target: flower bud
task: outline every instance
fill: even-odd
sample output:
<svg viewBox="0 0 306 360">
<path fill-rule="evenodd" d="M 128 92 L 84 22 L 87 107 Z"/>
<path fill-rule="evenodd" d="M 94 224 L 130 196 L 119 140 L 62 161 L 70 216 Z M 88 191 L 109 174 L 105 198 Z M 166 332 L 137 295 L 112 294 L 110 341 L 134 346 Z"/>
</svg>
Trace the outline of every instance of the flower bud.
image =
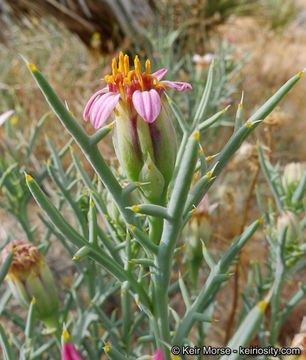
<svg viewBox="0 0 306 360">
<path fill-rule="evenodd" d="M 85 121 L 90 120 L 95 129 L 99 128 L 110 116 L 115 117 L 114 142 L 115 150 L 121 166 L 130 181 L 139 181 L 139 175 L 149 157 L 163 177 L 163 186 L 162 193 L 166 194 L 166 189 L 172 176 L 174 168 L 177 148 L 175 134 L 162 94 L 169 88 L 182 92 L 193 87 L 189 84 L 184 82 L 169 81 L 165 80 L 161 81 L 167 72 L 165 67 L 151 74 L 151 64 L 148 58 L 145 63 L 145 72 L 142 72 L 140 60 L 137 55 L 134 60 L 134 70 L 130 70 L 130 63 L 129 56 L 120 52 L 118 63 L 115 57 L 112 62 L 112 74 L 105 77 L 106 86 L 95 93 L 89 100 L 84 110 L 83 116 Z M 149 191 L 155 199 L 161 196 L 152 189 Z"/>
<path fill-rule="evenodd" d="M 299 242 L 300 237 L 301 239 L 301 229 L 297 218 L 294 213 L 293 213 L 289 211 L 285 211 L 282 215 L 278 217 L 277 222 L 277 231 L 278 235 L 280 235 L 282 230 L 285 226 L 288 226 L 288 228 L 286 236 L 286 244 L 289 245 L 297 245 Z"/>
<path fill-rule="evenodd" d="M 7 276 L 7 280 L 13 294 L 20 304 L 28 308 L 33 297 L 36 299 L 36 314 L 39 319 L 44 322 L 47 327 L 52 328 L 56 328 L 58 324 L 58 315 L 59 305 L 57 292 L 52 274 L 35 244 L 24 241 L 17 241 L 8 243 L 2 252 L 2 263 L 8 255 L 13 252 L 14 256 L 9 270 Z"/>
<path fill-rule="evenodd" d="M 211 233 L 211 228 L 209 222 L 209 210 L 210 206 L 209 204 L 208 195 L 206 194 L 203 198 L 198 207 L 197 211 L 190 220 L 187 225 L 183 231 L 184 241 L 184 262 L 189 269 L 190 273 L 190 277 L 192 284 L 195 290 L 197 287 L 197 283 L 198 273 L 203 261 L 202 246 L 201 240 L 208 244 Z"/>
<path fill-rule="evenodd" d="M 301 163 L 290 163 L 285 166 L 282 178 L 282 184 L 285 191 L 288 196 L 291 197 L 298 185 L 302 179 L 304 169 Z"/>
<path fill-rule="evenodd" d="M 162 350 L 158 349 L 159 350 L 156 350 L 152 358 L 152 360 L 164 360 L 164 358 Z"/>
<path fill-rule="evenodd" d="M 73 345 L 73 344 L 72 344 L 68 342 L 64 343 L 64 344 L 62 348 L 61 359 L 62 360 L 82 360 L 81 356 L 79 354 Z"/>
<path fill-rule="evenodd" d="M 148 155 L 148 159 L 144 164 L 139 175 L 139 181 L 148 184 L 143 185 L 141 190 L 144 196 L 148 200 L 153 203 L 159 203 L 161 199 L 163 192 L 165 183 L 164 178 L 161 173 L 151 159 L 150 155 Z"/>
</svg>

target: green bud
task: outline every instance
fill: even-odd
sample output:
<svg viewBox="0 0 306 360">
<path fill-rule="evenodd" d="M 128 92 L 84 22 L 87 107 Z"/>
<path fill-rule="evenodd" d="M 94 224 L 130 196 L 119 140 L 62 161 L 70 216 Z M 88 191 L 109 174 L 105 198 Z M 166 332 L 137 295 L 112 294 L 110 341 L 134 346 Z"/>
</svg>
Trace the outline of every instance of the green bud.
<svg viewBox="0 0 306 360">
<path fill-rule="evenodd" d="M 141 189 L 142 193 L 146 199 L 153 203 L 159 203 L 161 200 L 164 193 L 164 186 L 165 182 L 163 176 L 151 159 L 150 155 L 148 155 L 148 159 L 144 164 L 139 175 L 139 181 L 145 183 L 149 184 L 142 185 Z"/>
<path fill-rule="evenodd" d="M 161 110 L 159 115 L 153 123 L 147 123 L 135 112 L 131 117 L 131 112 L 119 103 L 117 107 L 116 123 L 113 140 L 116 153 L 121 166 L 129 180 L 133 181 L 150 182 L 150 184 L 142 187 L 144 197 L 151 202 L 160 201 L 162 196 L 166 194 L 166 190 L 172 176 L 175 164 L 177 148 L 176 137 L 174 129 L 170 119 L 166 106 L 163 101 Z M 152 165 L 151 170 L 147 167 Z"/>
<path fill-rule="evenodd" d="M 177 151 L 177 143 L 175 131 L 172 123 L 170 119 L 168 108 L 163 101 L 161 111 L 155 122 L 151 126 L 151 131 L 154 150 L 155 162 L 157 167 L 164 177 L 166 186 L 168 185 L 171 179 L 173 172 L 175 164 Z"/>
<path fill-rule="evenodd" d="M 285 166 L 282 178 L 282 184 L 287 196 L 291 197 L 298 185 L 302 179 L 304 169 L 302 164 L 298 163 L 290 163 Z"/>
<path fill-rule="evenodd" d="M 36 300 L 36 312 L 37 318 L 44 322 L 47 327 L 54 328 L 58 327 L 59 305 L 57 292 L 52 274 L 48 266 L 44 261 L 44 257 L 40 254 L 36 245 L 30 242 L 22 241 L 9 242 L 2 252 L 2 263 L 9 254 L 13 252 L 14 256 L 6 278 L 14 296 L 22 306 L 28 309 L 33 298 Z"/>
<path fill-rule="evenodd" d="M 198 274 L 199 270 L 203 263 L 202 240 L 207 244 L 209 241 L 211 234 L 211 228 L 209 222 L 209 206 L 208 197 L 209 196 L 205 195 L 198 207 L 198 209 L 190 220 L 187 225 L 183 231 L 184 241 L 184 262 L 189 269 L 191 281 L 195 290 L 197 287 L 197 282 Z"/>
</svg>

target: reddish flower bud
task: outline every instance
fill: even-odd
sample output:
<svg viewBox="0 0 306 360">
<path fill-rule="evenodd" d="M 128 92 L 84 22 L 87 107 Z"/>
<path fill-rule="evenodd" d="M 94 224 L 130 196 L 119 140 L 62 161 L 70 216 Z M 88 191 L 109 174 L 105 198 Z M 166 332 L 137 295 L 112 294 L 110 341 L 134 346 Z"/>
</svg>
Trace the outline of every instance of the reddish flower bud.
<svg viewBox="0 0 306 360">
<path fill-rule="evenodd" d="M 62 350 L 61 356 L 61 360 L 82 360 L 81 356 L 79 354 L 71 343 L 68 342 L 63 345 Z"/>
</svg>

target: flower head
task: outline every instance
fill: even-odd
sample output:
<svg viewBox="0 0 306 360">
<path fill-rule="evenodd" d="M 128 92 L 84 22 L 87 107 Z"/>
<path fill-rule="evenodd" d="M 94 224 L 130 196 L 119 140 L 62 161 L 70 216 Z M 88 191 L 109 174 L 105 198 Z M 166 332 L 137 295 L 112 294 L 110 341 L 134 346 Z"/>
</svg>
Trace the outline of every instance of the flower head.
<svg viewBox="0 0 306 360">
<path fill-rule="evenodd" d="M 129 180 L 146 183 L 140 190 L 145 198 L 152 203 L 161 203 L 166 196 L 167 188 L 172 176 L 177 152 L 176 137 L 167 106 L 162 97 L 163 92 L 169 88 L 173 88 L 180 91 L 192 88 L 190 84 L 181 82 L 161 81 L 168 69 L 163 68 L 151 74 L 151 65 L 148 59 L 145 64 L 145 72 L 142 72 L 139 58 L 136 56 L 134 62 L 134 69 L 130 70 L 129 57 L 121 52 L 119 56 L 119 62 L 113 58 L 112 67 L 112 74 L 105 76 L 107 86 L 95 93 L 87 103 L 83 115 L 86 122 L 89 118 L 94 128 L 99 128 L 111 114 L 115 120 L 113 141 L 116 153 L 122 168 Z"/>
<path fill-rule="evenodd" d="M 81 356 L 79 354 L 75 348 L 71 343 L 68 342 L 63 345 L 62 350 L 61 356 L 61 360 L 82 360 Z"/>
<path fill-rule="evenodd" d="M 83 117 L 86 122 L 89 118 L 94 128 L 99 128 L 115 110 L 115 112 L 121 111 L 116 108 L 118 103 L 129 111 L 131 117 L 137 114 L 141 116 L 144 121 L 148 123 L 153 123 L 158 116 L 161 110 L 161 97 L 163 92 L 169 88 L 175 89 L 179 91 L 184 91 L 187 89 L 192 89 L 191 85 L 183 82 L 161 81 L 168 69 L 163 68 L 151 74 L 151 65 L 148 59 L 145 64 L 145 72 L 142 72 L 140 61 L 137 55 L 134 60 L 134 70 L 130 70 L 130 63 L 129 56 L 120 52 L 119 58 L 119 62 L 114 58 L 112 64 L 112 74 L 104 77 L 108 86 L 100 90 L 93 95 L 88 102 L 84 110 Z"/>
<path fill-rule="evenodd" d="M 13 257 L 11 265 L 7 275 L 7 280 L 14 296 L 25 308 L 28 308 L 32 299 L 35 298 L 36 302 L 36 313 L 38 318 L 44 322 L 47 327 L 53 328 L 57 326 L 58 316 L 58 308 L 59 306 L 57 293 L 52 274 L 35 244 L 21 240 L 8 243 L 2 251 L 2 261 L 4 262 L 7 256 L 13 252 Z"/>
<path fill-rule="evenodd" d="M 9 278 L 19 278 L 23 280 L 27 278 L 32 271 L 37 272 L 41 262 L 42 256 L 39 252 L 35 244 L 29 242 L 19 241 L 10 242 L 3 250 L 2 255 L 3 260 L 13 251 L 14 255 L 8 274 Z"/>
</svg>

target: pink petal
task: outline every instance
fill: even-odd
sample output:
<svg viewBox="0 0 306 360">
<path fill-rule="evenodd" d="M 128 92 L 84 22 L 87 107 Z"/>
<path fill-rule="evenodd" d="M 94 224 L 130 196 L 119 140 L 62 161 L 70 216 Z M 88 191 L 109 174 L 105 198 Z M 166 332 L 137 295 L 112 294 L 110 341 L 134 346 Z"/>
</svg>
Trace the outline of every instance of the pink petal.
<svg viewBox="0 0 306 360">
<path fill-rule="evenodd" d="M 158 349 L 154 354 L 152 360 L 164 360 L 164 358 L 162 350 Z"/>
<path fill-rule="evenodd" d="M 14 113 L 14 110 L 9 110 L 0 115 L 0 126 L 3 125 L 6 120 Z"/>
<path fill-rule="evenodd" d="M 133 93 L 132 100 L 135 108 L 138 114 L 143 118 L 145 122 L 149 123 L 153 123 L 159 114 L 161 109 L 161 101 L 160 96 L 156 90 L 152 89 L 150 91 L 146 91 L 140 92 L 142 91 L 137 90 Z"/>
<path fill-rule="evenodd" d="M 79 354 L 71 343 L 65 343 L 62 349 L 61 360 L 82 360 L 81 356 Z"/>
<path fill-rule="evenodd" d="M 192 90 L 192 86 L 188 83 L 184 82 L 166 81 L 164 81 L 160 82 L 170 88 L 172 88 L 181 92 L 182 92 L 188 89 Z"/>
<path fill-rule="evenodd" d="M 163 77 L 164 77 L 167 72 L 167 69 L 165 68 L 163 68 L 156 71 L 156 72 L 152 74 L 152 76 L 157 78 L 159 82 Z"/>
<path fill-rule="evenodd" d="M 85 108 L 83 113 L 83 117 L 85 121 L 88 121 L 88 117 L 92 106 L 95 101 L 99 95 L 107 93 L 109 91 L 107 86 L 104 88 L 96 92 L 89 100 Z"/>
<path fill-rule="evenodd" d="M 93 105 L 90 112 L 90 120 L 95 129 L 99 128 L 107 119 L 112 112 L 115 108 L 117 104 L 120 97 L 120 94 L 110 92 L 101 96 Z"/>
</svg>

